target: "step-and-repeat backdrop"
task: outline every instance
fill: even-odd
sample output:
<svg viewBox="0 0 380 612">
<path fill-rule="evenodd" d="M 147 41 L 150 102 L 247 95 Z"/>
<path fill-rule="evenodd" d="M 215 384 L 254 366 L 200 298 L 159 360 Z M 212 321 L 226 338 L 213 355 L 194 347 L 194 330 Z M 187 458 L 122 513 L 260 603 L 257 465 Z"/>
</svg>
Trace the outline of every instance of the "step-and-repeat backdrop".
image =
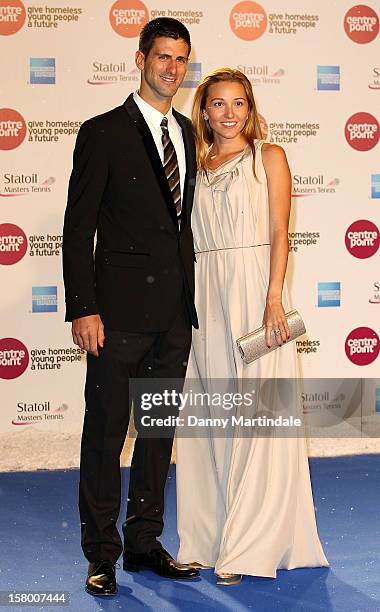
<svg viewBox="0 0 380 612">
<path fill-rule="evenodd" d="M 170 15 L 188 25 L 193 45 L 187 76 L 176 98 L 175 107 L 189 116 L 194 90 L 202 75 L 219 66 L 239 67 L 252 82 L 267 139 L 285 147 L 293 175 L 293 207 L 289 234 L 290 258 L 288 279 L 294 304 L 304 316 L 308 334 L 296 343 L 304 377 L 376 378 L 380 370 L 380 269 L 379 265 L 380 223 L 380 67 L 379 4 L 355 5 L 347 0 L 332 3 L 300 0 L 254 2 L 163 0 L 68 0 L 0 0 L 0 55 L 1 59 L 0 106 L 0 267 L 1 307 L 0 347 L 1 408 L 0 433 L 30 431 L 51 433 L 80 432 L 83 414 L 84 354 L 72 344 L 69 324 L 65 324 L 61 261 L 62 224 L 75 137 L 82 121 L 122 103 L 129 93 L 137 89 L 140 77 L 133 60 L 141 27 L 151 18 Z M 327 387 L 306 397 L 309 412 L 334 399 L 339 407 L 345 393 L 335 396 Z M 367 414 L 380 417 L 380 383 L 372 385 L 366 404 Z"/>
</svg>

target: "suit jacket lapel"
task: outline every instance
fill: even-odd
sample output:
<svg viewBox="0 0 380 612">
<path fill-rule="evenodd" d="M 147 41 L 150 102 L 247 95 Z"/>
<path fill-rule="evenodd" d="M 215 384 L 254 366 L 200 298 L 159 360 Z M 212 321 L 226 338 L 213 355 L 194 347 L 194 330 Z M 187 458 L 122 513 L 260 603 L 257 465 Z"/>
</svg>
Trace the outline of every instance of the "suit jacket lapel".
<svg viewBox="0 0 380 612">
<path fill-rule="evenodd" d="M 125 108 L 136 127 L 143 141 L 145 149 L 149 158 L 154 171 L 165 202 L 174 225 L 178 232 L 178 223 L 174 206 L 172 194 L 168 183 L 158 151 L 150 130 L 141 112 L 133 99 L 133 93 L 127 99 L 125 103 Z"/>
</svg>

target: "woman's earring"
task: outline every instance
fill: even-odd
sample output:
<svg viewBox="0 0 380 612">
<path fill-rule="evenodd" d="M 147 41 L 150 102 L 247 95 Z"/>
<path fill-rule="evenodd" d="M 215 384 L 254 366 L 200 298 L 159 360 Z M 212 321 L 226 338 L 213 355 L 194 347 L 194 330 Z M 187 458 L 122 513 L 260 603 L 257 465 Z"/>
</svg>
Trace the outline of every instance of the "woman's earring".
<svg viewBox="0 0 380 612">
<path fill-rule="evenodd" d="M 203 113 L 203 117 L 207 122 L 209 118 L 206 112 L 203 110 L 202 115 Z"/>
</svg>

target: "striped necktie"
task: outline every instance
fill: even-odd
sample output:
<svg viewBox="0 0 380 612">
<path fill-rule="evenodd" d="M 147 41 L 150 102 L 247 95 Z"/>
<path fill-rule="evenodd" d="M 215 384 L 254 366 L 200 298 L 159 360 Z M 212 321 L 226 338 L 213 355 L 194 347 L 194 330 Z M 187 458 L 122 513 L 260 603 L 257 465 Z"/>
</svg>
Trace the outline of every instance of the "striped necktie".
<svg viewBox="0 0 380 612">
<path fill-rule="evenodd" d="M 174 146 L 170 138 L 168 128 L 168 119 L 164 116 L 161 122 L 162 136 L 162 141 L 164 154 L 163 159 L 163 164 L 166 177 L 172 194 L 178 220 L 180 220 L 182 206 L 181 205 L 180 175 L 177 157 Z"/>
</svg>

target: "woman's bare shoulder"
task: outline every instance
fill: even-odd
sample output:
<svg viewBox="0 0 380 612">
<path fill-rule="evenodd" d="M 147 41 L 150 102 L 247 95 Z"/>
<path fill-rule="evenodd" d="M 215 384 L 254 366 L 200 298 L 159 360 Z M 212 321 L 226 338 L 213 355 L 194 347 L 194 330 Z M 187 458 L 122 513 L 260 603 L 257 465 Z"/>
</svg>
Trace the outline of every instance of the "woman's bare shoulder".
<svg viewBox="0 0 380 612">
<path fill-rule="evenodd" d="M 284 149 L 279 145 L 271 143 L 264 142 L 262 146 L 262 155 L 270 161 L 273 160 L 273 161 L 282 159 L 286 159 L 286 155 Z"/>
<path fill-rule="evenodd" d="M 262 157 L 264 168 L 269 170 L 276 167 L 284 165 L 288 166 L 286 155 L 284 149 L 280 146 L 276 144 L 268 143 L 263 143 L 262 148 Z"/>
</svg>

